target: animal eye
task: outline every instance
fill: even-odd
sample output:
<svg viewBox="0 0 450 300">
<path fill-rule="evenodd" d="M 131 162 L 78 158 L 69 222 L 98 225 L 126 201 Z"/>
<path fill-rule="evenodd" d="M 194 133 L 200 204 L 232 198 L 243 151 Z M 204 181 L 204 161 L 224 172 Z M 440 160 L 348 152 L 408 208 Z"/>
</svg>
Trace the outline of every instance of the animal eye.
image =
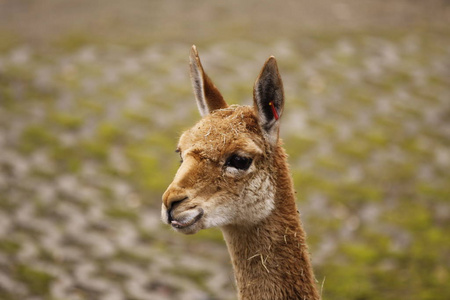
<svg viewBox="0 0 450 300">
<path fill-rule="evenodd" d="M 175 152 L 179 154 L 180 158 L 180 163 L 183 163 L 182 154 L 181 156 L 181 152 L 178 148 Z"/>
<path fill-rule="evenodd" d="M 252 162 L 252 159 L 250 158 L 244 157 L 234 154 L 228 158 L 225 164 L 225 166 L 229 166 L 235 168 L 239 170 L 247 170 L 250 166 Z"/>
</svg>

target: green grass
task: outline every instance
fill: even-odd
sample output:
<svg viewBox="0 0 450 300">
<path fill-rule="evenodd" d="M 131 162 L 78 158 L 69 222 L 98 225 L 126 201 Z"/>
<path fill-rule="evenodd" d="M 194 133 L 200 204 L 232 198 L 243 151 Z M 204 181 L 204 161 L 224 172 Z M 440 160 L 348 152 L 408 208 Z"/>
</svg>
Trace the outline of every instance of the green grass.
<svg viewBox="0 0 450 300">
<path fill-rule="evenodd" d="M 215 252 L 216 247 L 225 247 L 220 230 L 205 230 L 193 236 L 183 237 L 170 233 L 159 219 L 161 196 L 179 167 L 179 157 L 174 152 L 179 134 L 200 119 L 191 93 L 187 64 L 190 44 L 125 44 L 120 46 L 94 42 L 88 35 L 78 33 L 65 36 L 45 49 L 18 43 L 11 37 L 0 41 L 0 217 L 5 216 L 5 231 L 0 231 L 0 254 L 12 259 L 0 263 L 0 274 L 11 275 L 13 281 L 27 286 L 24 296 L 55 300 L 51 287 L 59 281 L 41 267 L 44 263 L 65 273 L 73 288 L 66 291 L 68 300 L 75 297 L 76 270 L 81 265 L 93 266 L 92 277 L 104 280 L 127 296 L 129 275 L 107 269 L 118 262 L 145 268 L 145 283 L 152 287 L 165 280 L 164 275 L 181 280 L 166 284 L 175 297 L 182 297 L 187 290 L 200 292 L 210 297 L 234 294 L 231 275 L 225 275 L 219 291 L 211 290 L 211 272 L 232 273 L 227 254 Z M 450 243 L 448 237 L 450 214 L 448 127 L 450 83 L 446 69 L 449 59 L 450 38 L 447 31 L 380 32 L 376 31 L 342 32 L 302 33 L 298 40 L 278 41 L 225 40 L 219 45 L 213 41 L 203 41 L 200 51 L 209 75 L 232 103 L 251 104 L 251 87 L 265 58 L 271 54 L 277 55 L 286 90 L 286 114 L 293 114 L 282 121 L 281 134 L 289 157 L 303 223 L 307 229 L 317 279 L 323 286 L 323 299 L 446 299 L 450 297 Z M 124 246 L 117 242 L 118 231 L 129 226 L 136 230 L 137 243 Z M 178 269 L 179 255 L 192 256 L 204 263 L 197 268 Z M 0 288 L 0 299 L 20 299 L 14 293 Z M 27 55 L 26 63 L 15 62 L 13 56 Z M 135 247 L 149 249 L 149 256 L 138 254 Z"/>
<path fill-rule="evenodd" d="M 19 280 L 25 283 L 31 293 L 35 295 L 44 296 L 49 294 L 50 285 L 54 279 L 53 276 L 43 271 L 37 270 L 25 265 L 18 265 L 15 271 L 15 277 Z"/>
</svg>

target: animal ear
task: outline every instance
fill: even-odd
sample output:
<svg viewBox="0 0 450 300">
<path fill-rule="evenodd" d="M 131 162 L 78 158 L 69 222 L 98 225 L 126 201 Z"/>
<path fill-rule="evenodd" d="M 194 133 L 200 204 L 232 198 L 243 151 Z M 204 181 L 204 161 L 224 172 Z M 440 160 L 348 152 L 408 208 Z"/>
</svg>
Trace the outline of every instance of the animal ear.
<svg viewBox="0 0 450 300">
<path fill-rule="evenodd" d="M 271 56 L 265 63 L 254 85 L 253 95 L 254 101 L 254 107 L 258 116 L 260 127 L 270 143 L 275 146 L 277 144 L 279 131 L 279 119 L 282 115 L 284 104 L 284 94 L 282 81 L 278 69 L 275 57 Z"/>
<path fill-rule="evenodd" d="M 190 73 L 191 81 L 193 88 L 199 111 L 202 117 L 206 116 L 211 112 L 215 110 L 224 108 L 228 107 L 227 103 L 226 103 L 221 94 L 211 80 L 204 71 L 201 62 L 195 45 L 193 45 L 190 52 Z"/>
</svg>

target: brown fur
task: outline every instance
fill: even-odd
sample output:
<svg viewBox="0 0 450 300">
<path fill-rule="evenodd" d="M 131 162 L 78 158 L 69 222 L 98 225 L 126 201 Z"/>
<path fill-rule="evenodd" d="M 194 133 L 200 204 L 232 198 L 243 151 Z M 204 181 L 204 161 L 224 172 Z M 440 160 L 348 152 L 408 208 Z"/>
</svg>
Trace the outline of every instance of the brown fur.
<svg viewBox="0 0 450 300">
<path fill-rule="evenodd" d="M 163 220 L 182 233 L 192 234 L 202 229 L 219 226 L 223 232 L 233 264 L 238 288 L 239 299 L 319 299 L 303 230 L 297 211 L 292 181 L 289 171 L 285 153 L 278 138 L 278 130 L 279 122 L 272 117 L 267 109 L 267 101 L 273 101 L 281 115 L 284 102 L 281 79 L 278 72 L 275 59 L 271 57 L 266 63 L 255 85 L 255 106 L 229 106 L 216 99 L 223 99 L 208 77 L 204 73 L 200 63 L 192 65 L 193 58 L 199 61 L 197 52 L 194 47 L 191 53 L 191 74 L 199 108 L 205 117 L 181 136 L 178 148 L 183 161 L 174 179 L 163 196 L 162 215 Z M 240 156 L 253 159 L 250 167 L 244 170 L 226 165 L 229 158 L 236 154 Z M 196 86 L 200 77 L 208 78 Z M 215 90 L 212 94 L 207 90 Z"/>
<path fill-rule="evenodd" d="M 295 203 L 291 180 L 286 162 L 284 150 L 279 146 L 274 154 L 277 185 L 275 208 L 269 217 L 256 226 L 244 228 L 232 225 L 226 226 L 222 229 L 232 260 L 239 291 L 240 299 L 320 299 L 316 287 L 315 280 L 311 265 L 304 231 L 300 222 Z"/>
<path fill-rule="evenodd" d="M 211 111 L 228 107 L 220 92 L 216 87 L 212 81 L 204 71 L 201 62 L 199 55 L 195 46 L 192 46 L 190 54 L 190 61 L 191 79 L 193 87 L 197 97 L 204 98 L 208 99 L 208 101 L 200 101 L 199 108 L 202 114 L 204 109 Z M 207 107 L 202 108 L 204 103 Z"/>
</svg>

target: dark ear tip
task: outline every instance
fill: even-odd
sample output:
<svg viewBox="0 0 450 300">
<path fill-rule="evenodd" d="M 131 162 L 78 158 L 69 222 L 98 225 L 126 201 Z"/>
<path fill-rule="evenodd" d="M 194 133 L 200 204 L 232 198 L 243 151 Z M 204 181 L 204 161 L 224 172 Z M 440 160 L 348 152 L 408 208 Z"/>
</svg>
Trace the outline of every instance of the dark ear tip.
<svg viewBox="0 0 450 300">
<path fill-rule="evenodd" d="M 270 56 L 265 63 L 263 68 L 265 71 L 269 71 L 271 72 L 273 71 L 278 72 L 278 68 L 276 58 L 274 56 Z"/>
</svg>

